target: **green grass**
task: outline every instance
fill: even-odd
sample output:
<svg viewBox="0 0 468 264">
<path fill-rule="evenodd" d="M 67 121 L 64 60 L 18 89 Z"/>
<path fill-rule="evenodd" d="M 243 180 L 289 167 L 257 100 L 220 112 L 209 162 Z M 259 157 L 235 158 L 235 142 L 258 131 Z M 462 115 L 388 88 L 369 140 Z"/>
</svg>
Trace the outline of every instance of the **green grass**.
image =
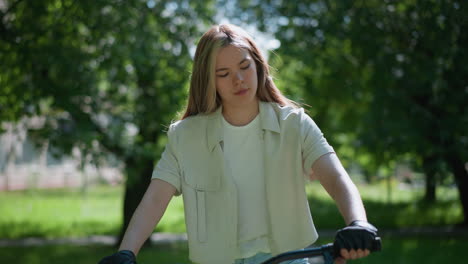
<svg viewBox="0 0 468 264">
<path fill-rule="evenodd" d="M 62 189 L 52 190 L 19 191 L 5 192 L 0 192 L 0 238 L 44 237 L 48 238 L 61 237 L 81 237 L 91 235 L 113 235 L 118 234 L 122 219 L 122 187 L 99 186 L 91 188 L 86 194 L 78 190 L 66 190 Z M 176 197 L 172 201 L 157 230 L 165 232 L 175 232 L 180 233 L 185 232 L 182 198 Z"/>
<path fill-rule="evenodd" d="M 368 264 L 374 263 L 385 264 L 407 264 L 420 263 L 429 264 L 452 263 L 465 263 L 464 254 L 468 240 L 444 238 L 445 239 L 421 239 L 417 238 L 403 239 L 390 238 L 388 239 L 383 238 L 383 251 L 371 255 L 364 259 L 347 262 L 350 264 L 357 263 Z M 76 246 L 63 245 L 59 246 L 39 246 L 23 248 L 24 247 L 6 247 L 0 248 L 1 263 L 34 264 L 44 263 L 53 264 L 60 264 L 67 263 L 80 264 L 97 263 L 99 259 L 112 253 L 114 249 L 110 247 L 98 246 Z M 171 246 L 163 246 L 143 248 L 138 257 L 139 264 L 189 264 L 188 257 L 188 250 L 186 244 L 176 244 Z M 329 241 L 325 239 L 323 243 Z"/>
<path fill-rule="evenodd" d="M 45 190 L 5 192 L 0 192 L 0 238 L 43 237 L 76 237 L 100 234 L 117 234 L 121 223 L 122 187 L 99 186 L 91 188 L 86 194 L 76 190 Z M 385 185 L 358 185 L 365 203 L 369 219 L 380 228 L 394 228 L 420 226 L 452 225 L 460 221 L 462 216 L 456 190 L 452 188 L 438 188 L 438 202 L 431 205 L 421 202 L 422 190 L 414 190 L 393 188 L 391 202 L 387 201 L 387 192 Z M 365 259 L 353 261 L 347 263 L 377 263 L 381 264 L 418 263 L 464 263 L 462 255 L 467 244 L 468 239 L 438 238 L 416 237 L 408 238 L 383 237 L 383 251 L 372 255 Z M 115 248 L 99 245 L 80 246 L 68 245 L 48 246 L 12 247 L 0 247 L 1 263 L 35 264 L 40 263 L 56 264 L 61 263 L 96 263 L 101 258 L 114 252 Z M 319 229 L 335 229 L 342 226 L 343 222 L 334 203 L 319 184 L 313 183 L 307 187 L 315 223 Z M 161 263 L 166 264 L 188 264 L 188 249 L 185 243 L 173 245 L 143 248 L 139 256 L 139 264 Z M 182 199 L 178 197 L 173 199 L 157 230 L 165 232 L 185 232 Z M 331 242 L 333 238 L 321 238 L 317 244 Z"/>
<path fill-rule="evenodd" d="M 388 238 L 382 237 L 383 249 L 381 252 L 374 253 L 366 258 L 347 262 L 350 264 L 357 263 L 368 264 L 376 263 L 383 264 L 407 264 L 420 263 L 429 264 L 452 263 L 452 264 L 465 263 L 464 256 L 464 251 L 468 242 L 468 239 L 435 238 L 431 239 L 425 238 L 407 238 L 403 239 L 399 238 Z"/>
<path fill-rule="evenodd" d="M 77 190 L 45 190 L 0 192 L 0 238 L 43 237 L 79 237 L 91 235 L 114 235 L 118 233 L 121 223 L 122 193 L 122 187 L 99 186 L 91 188 L 85 194 Z M 436 203 L 430 204 L 420 202 L 422 195 L 422 190 L 413 190 L 393 188 L 391 202 L 387 202 L 386 185 L 358 185 L 366 207 L 369 220 L 380 228 L 389 228 L 452 225 L 462 221 L 462 214 L 461 207 L 458 201 L 456 189 L 452 188 L 438 188 L 438 195 L 439 199 Z M 314 221 L 318 229 L 336 229 L 344 225 L 343 221 L 334 203 L 319 184 L 315 182 L 307 186 Z M 179 233 L 185 232 L 182 198 L 177 197 L 172 200 L 166 213 L 156 231 Z"/>
<path fill-rule="evenodd" d="M 437 191 L 438 200 L 434 203 L 429 203 L 422 201 L 423 193 L 423 189 L 406 189 L 393 186 L 391 193 L 391 200 L 388 202 L 387 193 L 387 188 L 384 184 L 376 185 L 358 185 L 359 190 L 363 199 L 369 221 L 373 223 L 380 228 L 386 228 L 393 229 L 405 227 L 439 226 L 454 225 L 462 221 L 462 211 L 456 188 L 439 187 Z M 345 224 L 334 202 L 317 182 L 312 182 L 307 189 L 309 196 L 309 201 L 315 224 L 319 228 L 335 229 Z"/>
<path fill-rule="evenodd" d="M 24 191 L 4 192 L 0 193 L 0 212 L 0 237 L 5 238 L 13 238 L 29 236 L 46 237 L 57 237 L 80 236 L 91 234 L 115 234 L 121 222 L 121 214 L 122 200 L 121 196 L 122 190 L 120 187 L 115 188 L 107 187 L 92 188 L 88 193 L 84 194 L 78 190 L 42 190 Z"/>
<path fill-rule="evenodd" d="M 67 245 L 49 246 L 17 247 L 4 247 L 0 248 L 1 263 L 32 264 L 40 264 L 44 263 L 51 264 L 62 264 L 66 263 L 81 264 L 97 263 L 102 258 L 113 253 L 116 249 L 109 247 L 88 245 L 90 246 L 75 246 Z M 172 263 L 175 264 L 190 263 L 188 259 L 188 248 L 186 244 L 175 244 L 175 245 L 144 248 L 141 251 L 138 258 L 138 264 L 155 264 L 164 263 L 168 264 Z"/>
</svg>

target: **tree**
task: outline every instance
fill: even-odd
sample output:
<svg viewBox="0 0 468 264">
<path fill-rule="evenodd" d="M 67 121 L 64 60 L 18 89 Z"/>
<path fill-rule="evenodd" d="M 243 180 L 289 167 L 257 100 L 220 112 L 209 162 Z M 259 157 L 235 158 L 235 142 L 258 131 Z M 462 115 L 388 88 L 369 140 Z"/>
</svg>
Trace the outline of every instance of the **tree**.
<svg viewBox="0 0 468 264">
<path fill-rule="evenodd" d="M 326 132 L 333 128 L 333 135 L 343 142 L 367 151 L 376 164 L 393 161 L 404 156 L 411 155 L 425 171 L 427 181 L 426 200 L 435 200 L 436 175 L 452 174 L 457 184 L 464 214 L 464 224 L 468 224 L 468 179 L 465 165 L 468 159 L 468 112 L 467 104 L 468 66 L 464 62 L 468 61 L 468 38 L 465 33 L 468 29 L 467 4 L 462 1 L 388 1 L 266 1 L 257 6 L 251 6 L 245 0 L 241 4 L 250 15 L 258 18 L 263 29 L 273 31 L 282 45 L 277 51 L 290 75 L 285 82 L 289 85 L 298 85 L 302 87 L 307 102 L 313 106 L 317 119 Z"/>
<path fill-rule="evenodd" d="M 187 91 L 191 61 L 189 50 L 206 22 L 210 20 L 214 4 L 210 0 L 203 3 L 184 0 L 176 1 L 146 1 L 140 0 L 118 1 L 74 1 L 70 0 L 22 1 L 8 1 L 0 14 L 1 41 L 0 45 L 2 66 L 0 73 L 1 90 L 0 103 L 1 120 L 17 120 L 24 115 L 39 115 L 47 117 L 46 127 L 31 132 L 37 140 L 49 138 L 51 148 L 61 154 L 70 152 L 73 146 L 79 145 L 84 151 L 96 154 L 112 154 L 124 164 L 127 178 L 125 190 L 122 235 L 150 180 L 154 162 L 158 159 L 165 141 L 165 130 L 182 105 Z"/>
</svg>

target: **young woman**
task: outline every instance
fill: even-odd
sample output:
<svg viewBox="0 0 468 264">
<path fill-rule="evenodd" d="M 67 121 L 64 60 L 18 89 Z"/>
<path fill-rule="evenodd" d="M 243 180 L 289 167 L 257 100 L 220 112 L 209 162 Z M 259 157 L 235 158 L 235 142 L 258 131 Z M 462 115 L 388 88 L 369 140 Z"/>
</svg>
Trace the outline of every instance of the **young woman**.
<svg viewBox="0 0 468 264">
<path fill-rule="evenodd" d="M 268 65 L 252 38 L 240 28 L 232 25 L 219 25 L 213 27 L 203 35 L 197 47 L 194 62 L 187 108 L 181 120 L 171 125 L 168 134 L 168 143 L 152 175 L 153 179 L 135 213 L 125 234 L 118 253 L 103 259 L 100 263 L 134 263 L 136 255 L 163 215 L 172 196 L 183 194 L 190 258 L 195 263 L 209 264 L 260 263 L 273 255 L 306 247 L 313 243 L 318 236 L 313 223 L 304 187 L 307 179 L 318 180 L 335 200 L 348 227 L 338 231 L 335 243 L 341 256 L 336 262 L 365 257 L 370 253 L 372 240 L 377 236 L 375 228 L 367 222 L 366 214 L 358 191 L 320 130 L 310 117 L 293 102 L 281 94 L 270 77 Z M 284 263 L 308 263 L 306 258 Z"/>
</svg>

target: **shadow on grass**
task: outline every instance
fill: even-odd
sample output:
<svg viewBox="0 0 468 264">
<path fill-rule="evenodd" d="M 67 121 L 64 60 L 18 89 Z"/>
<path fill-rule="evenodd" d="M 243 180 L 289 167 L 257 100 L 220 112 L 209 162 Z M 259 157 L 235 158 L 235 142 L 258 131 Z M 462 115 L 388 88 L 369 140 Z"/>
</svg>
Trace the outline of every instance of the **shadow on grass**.
<svg viewBox="0 0 468 264">
<path fill-rule="evenodd" d="M 383 246 L 383 251 L 374 254 L 367 259 L 363 259 L 361 263 L 377 263 L 382 264 L 389 263 L 420 263 L 429 264 L 452 263 L 465 263 L 464 258 L 464 253 L 468 240 L 443 239 L 424 239 L 418 238 L 396 239 L 388 239 L 382 238 Z"/>
<path fill-rule="evenodd" d="M 381 252 L 375 252 L 366 258 L 347 262 L 350 264 L 356 263 L 369 264 L 373 263 L 386 264 L 409 264 L 420 263 L 429 264 L 452 263 L 465 263 L 464 257 L 464 253 L 468 239 L 459 239 L 445 238 L 441 239 L 421 238 L 387 238 L 383 237 L 382 240 L 383 247 Z M 317 245 L 330 242 L 327 238 L 317 241 Z"/>
<path fill-rule="evenodd" d="M 355 263 L 404 264 L 422 263 L 427 264 L 454 263 L 465 263 L 465 257 L 464 253 L 468 239 L 459 239 L 445 238 L 441 239 L 413 238 L 407 238 L 403 239 L 395 238 L 383 239 L 383 251 L 371 254 L 368 258 L 347 262 L 351 264 Z M 61 264 L 65 263 L 82 264 L 97 263 L 102 257 L 113 253 L 115 248 L 104 246 L 75 246 L 62 245 L 58 246 L 11 247 L 6 247 L 0 248 L 1 263 L 30 264 L 37 264 L 41 263 L 54 264 Z M 186 243 L 179 243 L 166 246 L 155 246 L 143 248 L 138 257 L 138 264 L 187 264 L 191 263 L 188 259 L 188 251 Z M 328 238 L 317 242 L 317 245 L 330 242 Z"/>
<path fill-rule="evenodd" d="M 105 256 L 112 254 L 116 248 L 105 246 L 72 246 L 68 245 L 52 246 L 46 246 L 22 247 L 6 247 L 0 248 L 1 263 L 32 264 L 38 264 L 42 263 L 53 264 L 61 264 L 65 263 L 82 264 L 98 263 L 99 260 Z M 142 249 L 138 257 L 138 264 L 189 264 L 187 244 L 175 244 L 171 245 L 146 247 Z"/>
</svg>

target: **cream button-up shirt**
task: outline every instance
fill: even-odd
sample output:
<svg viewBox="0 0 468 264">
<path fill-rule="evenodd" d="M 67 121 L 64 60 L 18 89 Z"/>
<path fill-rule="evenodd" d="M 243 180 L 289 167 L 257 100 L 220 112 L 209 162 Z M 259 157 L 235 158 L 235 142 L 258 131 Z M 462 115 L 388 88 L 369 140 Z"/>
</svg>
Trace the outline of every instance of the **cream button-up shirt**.
<svg viewBox="0 0 468 264">
<path fill-rule="evenodd" d="M 172 184 L 183 197 L 190 258 L 193 262 L 205 264 L 232 264 L 236 256 L 238 244 L 237 231 L 238 209 L 236 188 L 232 178 L 226 176 L 224 169 L 222 113 L 221 106 L 216 112 L 187 118 L 171 125 L 168 132 L 168 142 L 162 155 L 153 172 L 152 179 L 157 178 Z M 262 130 L 265 185 L 267 203 L 268 235 L 269 247 L 274 255 L 287 251 L 303 248 L 313 243 L 318 237 L 312 218 L 305 190 L 306 178 L 303 172 L 308 172 L 314 163 L 320 156 L 334 151 L 325 139 L 317 126 L 302 108 L 282 107 L 275 103 L 259 102 L 260 125 Z"/>
</svg>

